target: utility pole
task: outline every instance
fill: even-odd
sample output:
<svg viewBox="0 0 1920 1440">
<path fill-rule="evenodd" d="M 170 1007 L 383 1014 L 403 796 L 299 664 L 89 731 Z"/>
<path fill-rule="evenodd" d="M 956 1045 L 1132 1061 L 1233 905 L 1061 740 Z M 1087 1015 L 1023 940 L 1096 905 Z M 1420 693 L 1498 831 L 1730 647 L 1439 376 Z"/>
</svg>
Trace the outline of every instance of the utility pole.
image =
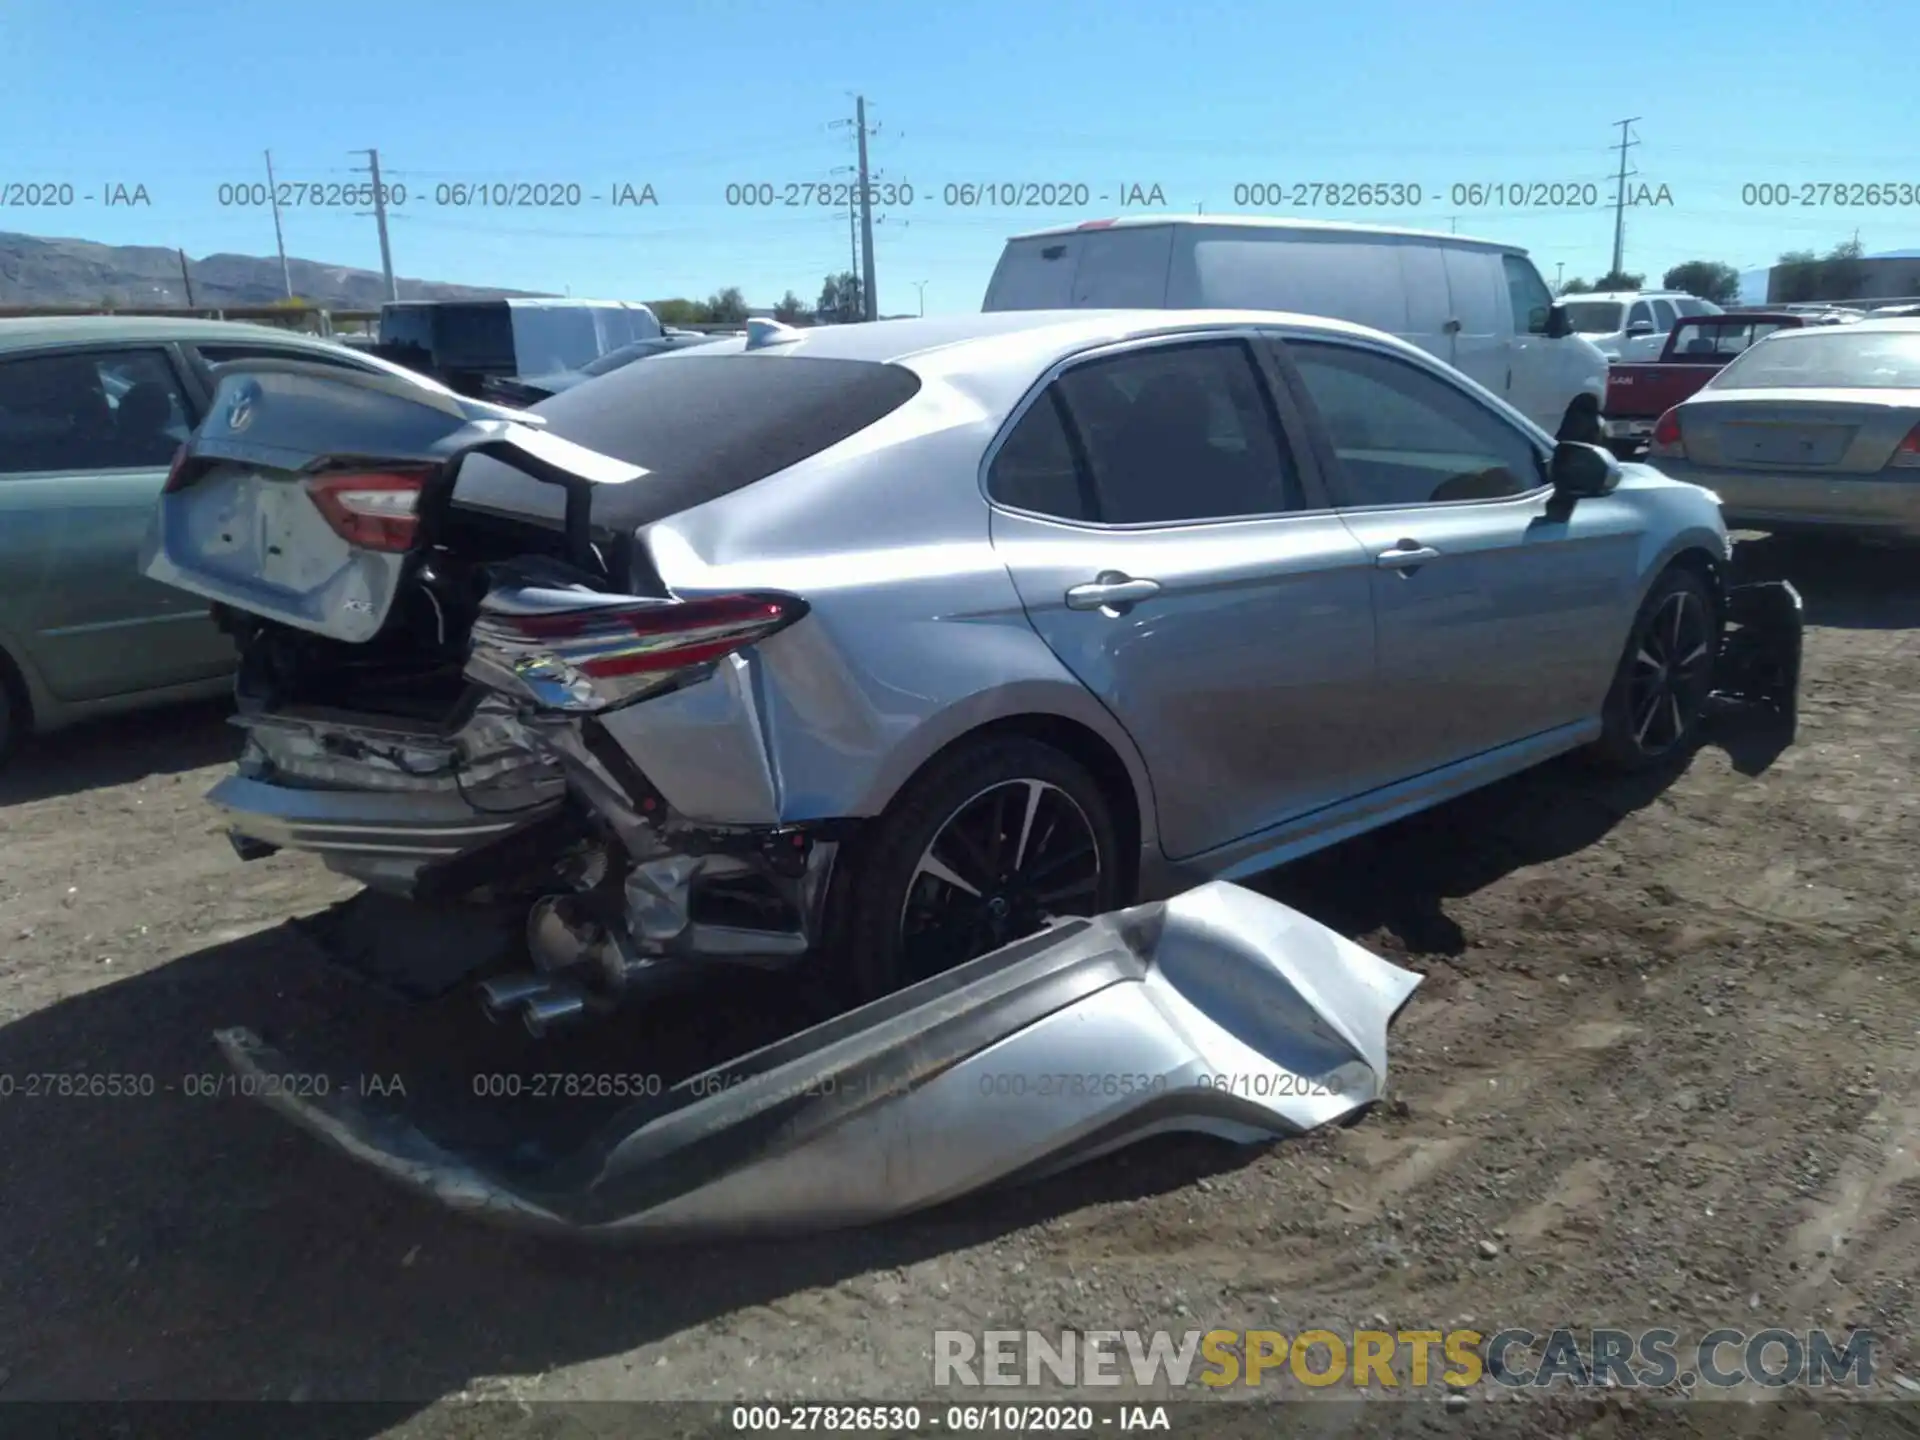
<svg viewBox="0 0 1920 1440">
<path fill-rule="evenodd" d="M 924 291 L 928 281 L 913 282 L 918 293 L 918 314 L 924 318 Z"/>
<path fill-rule="evenodd" d="M 868 131 L 865 120 L 865 101 L 863 96 L 856 96 L 856 127 L 858 146 L 858 181 L 860 192 L 862 255 L 862 295 L 865 317 L 869 322 L 878 319 L 872 230 L 871 197 L 867 143 Z"/>
<path fill-rule="evenodd" d="M 1555 290 L 1557 296 L 1560 292 L 1564 282 L 1564 261 L 1556 263 L 1556 281 Z"/>
<path fill-rule="evenodd" d="M 1633 117 L 1615 123 L 1621 128 L 1622 139 L 1616 147 L 1620 153 L 1616 198 L 1616 217 L 1611 274 L 1617 277 L 1622 273 L 1624 258 L 1624 225 L 1625 181 L 1628 177 L 1628 150 L 1640 142 L 1631 139 L 1629 127 L 1641 117 Z"/>
<path fill-rule="evenodd" d="M 371 148 L 355 152 L 368 156 L 374 207 L 373 215 L 376 219 L 381 251 L 382 267 L 389 300 L 398 300 L 397 288 L 392 265 L 387 220 L 384 189 L 381 183 L 377 149 Z"/>
<path fill-rule="evenodd" d="M 274 224 L 278 254 L 283 277 L 283 285 L 286 297 L 291 300 L 294 294 L 284 242 L 280 209 L 277 198 L 277 189 L 269 150 L 265 155 L 269 194 Z"/>
<path fill-rule="evenodd" d="M 856 286 L 860 285 L 861 268 L 859 236 L 857 226 L 858 218 L 857 197 L 850 195 L 849 214 L 850 260 L 849 276 Z"/>
</svg>

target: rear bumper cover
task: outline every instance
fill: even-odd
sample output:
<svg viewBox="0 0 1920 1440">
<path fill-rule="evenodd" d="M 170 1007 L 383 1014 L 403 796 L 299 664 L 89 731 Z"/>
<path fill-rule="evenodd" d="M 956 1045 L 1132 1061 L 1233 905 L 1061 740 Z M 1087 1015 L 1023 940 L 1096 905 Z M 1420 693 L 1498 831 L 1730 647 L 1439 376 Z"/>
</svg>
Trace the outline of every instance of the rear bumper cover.
<svg viewBox="0 0 1920 1440">
<path fill-rule="evenodd" d="M 251 1094 L 352 1157 L 452 1210 L 535 1230 L 639 1237 L 835 1228 L 887 1220 L 1008 1180 L 1054 1171 L 1160 1131 L 1197 1131 L 1247 1143 L 1286 1137 L 1341 1119 L 1380 1097 L 1387 1081 L 1386 1026 L 1421 981 L 1283 905 L 1227 883 L 1212 883 L 1169 900 L 1064 925 L 703 1073 L 617 1113 L 585 1144 L 542 1169 L 512 1169 L 441 1144 L 398 1111 L 358 1095 L 351 1084 L 314 1087 L 315 1066 L 287 1057 L 247 1029 L 222 1030 L 215 1040 Z"/>
</svg>

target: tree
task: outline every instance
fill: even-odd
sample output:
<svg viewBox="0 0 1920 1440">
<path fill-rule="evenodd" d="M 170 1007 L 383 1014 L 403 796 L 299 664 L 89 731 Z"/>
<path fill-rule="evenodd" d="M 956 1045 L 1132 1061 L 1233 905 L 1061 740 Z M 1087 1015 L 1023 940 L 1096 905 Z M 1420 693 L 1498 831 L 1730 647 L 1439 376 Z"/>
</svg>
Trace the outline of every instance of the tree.
<svg viewBox="0 0 1920 1440">
<path fill-rule="evenodd" d="M 1854 299 L 1863 277 L 1862 248 L 1858 239 L 1849 239 L 1834 246 L 1823 259 L 1810 250 L 1789 251 L 1781 255 L 1769 282 L 1769 300 L 1775 303 L 1795 303 L 1824 300 Z"/>
<path fill-rule="evenodd" d="M 1591 284 L 1578 276 L 1564 282 L 1561 286 L 1559 291 L 1560 295 L 1581 294 L 1590 293 L 1595 287 Z"/>
<path fill-rule="evenodd" d="M 1633 274 L 1622 271 L 1611 271 L 1593 281 L 1593 290 L 1598 292 L 1637 291 L 1644 287 L 1645 274 Z"/>
<path fill-rule="evenodd" d="M 1812 250 L 1799 250 L 1781 253 L 1769 284 L 1769 301 L 1776 303 L 1795 303 L 1814 299 L 1818 290 L 1820 262 Z"/>
<path fill-rule="evenodd" d="M 1865 268 L 1861 263 L 1863 256 L 1862 245 L 1856 237 L 1837 244 L 1821 264 L 1821 299 L 1848 300 L 1854 298 L 1865 277 Z"/>
<path fill-rule="evenodd" d="M 1724 305 L 1737 301 L 1740 287 L 1739 274 L 1735 268 L 1727 264 L 1702 260 L 1691 260 L 1672 267 L 1662 277 L 1663 288 L 1681 291 L 1707 301 Z"/>
<path fill-rule="evenodd" d="M 688 325 L 710 323 L 711 318 L 708 306 L 702 302 L 679 298 L 646 302 L 662 325 Z"/>
<path fill-rule="evenodd" d="M 789 289 L 774 307 L 774 318 L 785 324 L 798 324 L 808 317 L 804 302 Z"/>
<path fill-rule="evenodd" d="M 744 322 L 748 317 L 748 309 L 740 287 L 727 287 L 713 294 L 706 306 L 711 323 L 736 324 Z"/>
<path fill-rule="evenodd" d="M 853 323 L 865 317 L 859 279 L 851 271 L 827 276 L 823 285 L 817 311 L 824 323 Z"/>
</svg>

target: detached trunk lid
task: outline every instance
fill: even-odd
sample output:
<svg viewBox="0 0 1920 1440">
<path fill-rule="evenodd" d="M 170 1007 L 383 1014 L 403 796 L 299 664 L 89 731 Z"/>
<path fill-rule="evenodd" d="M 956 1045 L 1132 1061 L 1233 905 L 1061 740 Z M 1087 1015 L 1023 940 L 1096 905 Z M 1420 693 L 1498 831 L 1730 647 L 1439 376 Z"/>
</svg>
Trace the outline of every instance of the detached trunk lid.
<svg viewBox="0 0 1920 1440">
<path fill-rule="evenodd" d="M 149 527 L 140 565 L 148 577 L 223 605 L 334 640 L 361 644 L 379 633 L 450 492 L 461 460 L 477 451 L 567 491 L 567 529 L 573 548 L 590 553 L 590 491 L 595 485 L 626 482 L 648 472 L 551 435 L 540 416 L 469 398 L 392 365 L 364 372 L 297 361 L 255 360 L 223 366 L 207 417 L 182 449 Z M 365 497 L 370 513 L 343 525 L 337 494 Z"/>
</svg>

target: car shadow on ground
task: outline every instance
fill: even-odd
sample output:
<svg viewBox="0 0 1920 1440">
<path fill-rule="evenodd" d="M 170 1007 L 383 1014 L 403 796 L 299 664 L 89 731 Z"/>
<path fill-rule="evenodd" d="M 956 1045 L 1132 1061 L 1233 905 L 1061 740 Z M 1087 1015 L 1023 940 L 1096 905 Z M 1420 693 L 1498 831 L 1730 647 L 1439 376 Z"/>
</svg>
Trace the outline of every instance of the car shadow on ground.
<svg viewBox="0 0 1920 1440">
<path fill-rule="evenodd" d="M 152 775 L 168 775 L 232 761 L 240 753 L 241 737 L 226 721 L 233 707 L 223 700 L 174 705 L 85 723 L 41 737 L 28 738 L 0 772 L 0 808 L 136 782 Z"/>
<path fill-rule="evenodd" d="M 1741 538 L 1735 546 L 1732 578 L 1737 584 L 1784 578 L 1802 595 L 1807 625 L 1845 629 L 1884 630 L 1920 628 L 1920 569 L 1914 548 L 1864 545 L 1845 541 L 1783 536 Z"/>
<path fill-rule="evenodd" d="M 1065 1175 L 871 1230 L 792 1241 L 619 1248 L 514 1234 L 445 1213 L 349 1162 L 249 1098 L 225 1093 L 210 1032 L 226 1023 L 249 1022 L 301 1054 L 348 1015 L 377 1030 L 389 1024 L 388 1001 L 320 956 L 291 923 L 191 954 L 152 971 L 70 997 L 0 1029 L 0 1071 L 11 1089 L 0 1118 L 0 1354 L 8 1400 L 380 1399 L 400 1408 L 309 1410 L 333 1420 L 301 1433 L 370 1436 L 481 1375 L 526 1374 L 621 1353 L 746 1307 L 952 1252 L 1089 1205 L 1151 1196 L 1248 1162 L 1247 1150 L 1198 1139 L 1156 1141 Z M 452 1046 L 377 1075 L 418 1083 L 423 1064 L 471 1074 L 530 1056 L 515 1032 L 488 1026 L 464 994 L 457 1020 L 429 1015 L 425 1025 Z M 702 1028 L 668 1012 L 626 1033 L 626 1046 L 649 1060 Z M 61 1096 L 59 1076 L 127 1076 L 140 1094 Z M 715 1061 L 746 1047 L 708 1029 Z"/>
<path fill-rule="evenodd" d="M 1515 870 L 1560 858 L 1592 846 L 1628 816 L 1650 804 L 1683 773 L 1691 757 L 1683 757 L 1631 775 L 1609 775 L 1572 754 L 1247 881 L 1248 885 L 1351 937 L 1385 931 L 1411 954 L 1455 957 L 1467 949 L 1468 938 L 1445 910 L 1445 902 L 1473 894 Z"/>
</svg>

